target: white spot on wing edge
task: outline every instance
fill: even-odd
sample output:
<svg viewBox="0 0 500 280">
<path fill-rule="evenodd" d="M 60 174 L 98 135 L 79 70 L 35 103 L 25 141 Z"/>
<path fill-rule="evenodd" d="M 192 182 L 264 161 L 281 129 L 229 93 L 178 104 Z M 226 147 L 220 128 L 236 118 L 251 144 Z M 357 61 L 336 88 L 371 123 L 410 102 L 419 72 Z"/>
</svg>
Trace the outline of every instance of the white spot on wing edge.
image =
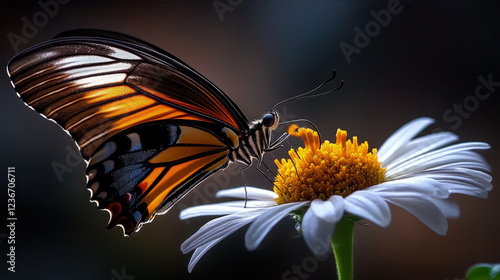
<svg viewBox="0 0 500 280">
<path fill-rule="evenodd" d="M 62 69 L 69 68 L 76 66 L 80 66 L 88 64 L 104 63 L 109 62 L 115 61 L 109 58 L 97 55 L 73 55 L 75 56 L 64 57 L 53 60 L 54 65 L 57 66 L 58 69 Z"/>
<path fill-rule="evenodd" d="M 106 159 L 107 158 L 117 150 L 117 146 L 116 143 L 112 142 L 108 142 L 98 151 L 92 157 L 89 164 L 92 165 L 96 163 L 100 162 Z"/>
<path fill-rule="evenodd" d="M 89 186 L 89 188 L 92 192 L 93 193 L 94 193 L 98 190 L 99 186 L 99 182 L 94 182 L 93 184 Z"/>
<path fill-rule="evenodd" d="M 97 198 L 99 198 L 106 199 L 107 195 L 107 192 L 104 192 L 104 191 L 100 193 Z"/>
<path fill-rule="evenodd" d="M 87 180 L 92 180 L 95 176 L 97 172 L 97 170 L 95 169 L 91 169 L 93 170 L 89 170 L 87 173 Z"/>
<path fill-rule="evenodd" d="M 111 56 L 120 59 L 139 60 L 141 60 L 142 59 L 138 56 L 130 52 L 122 50 L 118 48 L 107 46 L 109 49 L 113 51 L 114 52 L 109 55 Z"/>
<path fill-rule="evenodd" d="M 125 81 L 127 74 L 125 73 L 119 73 L 115 74 L 101 75 L 97 77 L 95 77 L 83 78 L 78 80 L 74 80 L 73 82 L 85 88 L 89 87 L 93 87 L 103 85 L 117 83 Z"/>
<path fill-rule="evenodd" d="M 141 149 L 142 147 L 142 145 L 139 134 L 137 133 L 131 133 L 126 136 L 129 138 L 131 142 L 131 147 L 130 151 L 136 151 Z"/>
</svg>

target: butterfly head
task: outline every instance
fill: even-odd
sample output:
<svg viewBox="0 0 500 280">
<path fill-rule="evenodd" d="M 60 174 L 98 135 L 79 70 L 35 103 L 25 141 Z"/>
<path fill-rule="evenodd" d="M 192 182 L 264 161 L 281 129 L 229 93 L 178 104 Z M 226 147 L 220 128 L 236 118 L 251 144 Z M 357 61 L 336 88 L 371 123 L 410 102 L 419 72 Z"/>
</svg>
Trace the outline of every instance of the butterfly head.
<svg viewBox="0 0 500 280">
<path fill-rule="evenodd" d="M 279 116 L 277 112 L 273 110 L 263 116 L 262 119 L 262 125 L 267 128 L 273 130 L 277 128 L 279 120 Z"/>
</svg>

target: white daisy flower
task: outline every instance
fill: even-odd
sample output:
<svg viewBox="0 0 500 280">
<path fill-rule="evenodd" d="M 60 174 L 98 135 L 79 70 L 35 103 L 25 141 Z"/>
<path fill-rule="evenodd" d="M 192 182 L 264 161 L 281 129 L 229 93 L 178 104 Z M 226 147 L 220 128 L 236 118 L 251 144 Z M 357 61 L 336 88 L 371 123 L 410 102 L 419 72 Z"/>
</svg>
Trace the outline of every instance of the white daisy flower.
<svg viewBox="0 0 500 280">
<path fill-rule="evenodd" d="M 252 187 L 240 188 L 218 191 L 217 198 L 233 198 L 239 200 L 186 208 L 180 214 L 181 219 L 218 215 L 222 216 L 208 222 L 182 244 L 181 248 L 184 254 L 195 250 L 188 266 L 190 272 L 203 255 L 224 238 L 247 224 L 251 224 L 245 235 L 245 245 L 250 250 L 256 249 L 270 230 L 284 217 L 290 215 L 298 221 L 299 228 L 308 247 L 318 256 L 329 254 L 331 245 L 338 260 L 335 243 L 350 242 L 349 249 L 352 255 L 352 232 L 355 220 L 366 219 L 382 227 L 388 226 L 391 220 L 390 203 L 406 210 L 438 234 L 445 235 L 448 229 L 447 218 L 459 217 L 459 207 L 448 199 L 450 195 L 456 193 L 485 198 L 492 187 L 489 166 L 481 156 L 472 150 L 489 149 L 489 144 L 480 142 L 471 142 L 449 145 L 459 139 L 454 133 L 441 132 L 415 138 L 418 133 L 434 122 L 429 118 L 419 118 L 405 125 L 388 138 L 379 150 L 368 151 L 368 142 L 358 144 L 356 136 L 346 142 L 347 132 L 338 129 L 336 143 L 324 142 L 321 146 L 318 134 L 309 129 L 293 129 L 290 134 L 299 135 L 304 139 L 305 148 L 289 151 L 291 159 L 275 161 L 279 168 L 273 191 Z M 342 223 L 347 223 L 346 234 L 339 233 Z M 353 260 L 348 251 L 345 258 Z M 341 240 L 343 235 L 347 236 L 347 240 Z"/>
</svg>

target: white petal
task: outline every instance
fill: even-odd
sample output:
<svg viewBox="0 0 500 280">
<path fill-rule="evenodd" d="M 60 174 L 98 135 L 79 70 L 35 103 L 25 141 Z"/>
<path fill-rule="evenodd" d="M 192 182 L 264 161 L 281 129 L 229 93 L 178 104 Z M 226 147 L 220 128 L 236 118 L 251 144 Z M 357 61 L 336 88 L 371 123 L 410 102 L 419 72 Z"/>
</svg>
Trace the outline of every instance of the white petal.
<svg viewBox="0 0 500 280">
<path fill-rule="evenodd" d="M 292 211 L 304 206 L 308 205 L 311 201 L 304 201 L 300 202 L 295 202 L 283 204 L 269 208 L 258 217 L 255 221 L 249 228 L 245 236 L 245 244 L 248 250 L 255 250 L 260 244 L 269 231 L 282 219 Z"/>
<path fill-rule="evenodd" d="M 184 254 L 197 248 L 205 245 L 219 238 L 235 231 L 253 221 L 266 210 L 264 209 L 259 209 L 251 212 L 241 213 L 229 215 L 217 218 L 208 222 L 204 225 L 194 234 L 181 244 L 181 249 Z"/>
<path fill-rule="evenodd" d="M 463 168 L 482 171 L 485 172 L 491 172 L 491 167 L 485 162 L 483 158 L 479 158 L 479 160 L 473 159 L 468 157 L 465 161 L 463 160 L 459 162 L 454 162 L 441 165 L 437 168 L 441 169 L 452 168 Z"/>
<path fill-rule="evenodd" d="M 422 178 L 431 179 L 435 181 L 441 189 L 445 189 L 450 193 L 458 193 L 483 198 L 487 198 L 487 192 L 492 189 L 491 181 L 492 177 L 488 174 L 482 171 L 467 169 L 468 168 L 447 167 L 445 168 L 435 168 L 430 170 L 420 171 L 406 176 L 415 176 L 414 178 L 398 179 L 380 184 L 368 189 L 375 191 L 388 191 L 383 187 L 386 185 L 390 185 L 394 182 L 401 182 L 401 180 L 414 180 L 417 178 Z M 439 197 L 430 193 L 425 194 L 437 197 Z"/>
<path fill-rule="evenodd" d="M 406 124 L 399 129 L 394 133 L 385 141 L 377 152 L 379 161 L 383 162 L 399 149 L 403 145 L 407 143 L 419 133 L 428 126 L 434 122 L 434 120 L 426 117 L 422 117 L 414 120 Z"/>
<path fill-rule="evenodd" d="M 454 201 L 447 199 L 448 200 L 435 199 L 431 199 L 432 201 L 440 210 L 447 218 L 458 218 L 460 215 L 460 210 L 457 203 Z"/>
<path fill-rule="evenodd" d="M 319 199 L 314 200 L 304 216 L 302 223 L 302 232 L 306 243 L 316 256 L 325 256 L 330 252 L 331 244 L 331 239 L 337 223 L 344 216 L 344 199 L 340 196 L 332 196 L 326 202 Z"/>
<path fill-rule="evenodd" d="M 431 158 L 427 159 L 423 158 L 410 159 L 406 161 L 406 162 L 394 167 L 386 169 L 386 175 L 385 173 L 386 180 L 391 180 L 403 178 L 407 177 L 419 172 L 428 170 L 434 168 L 438 168 L 441 166 L 454 163 L 464 158 L 458 158 L 455 156 L 444 156 L 439 158 Z"/>
<path fill-rule="evenodd" d="M 194 267 L 201 258 L 207 252 L 213 247 L 225 238 L 240 228 L 242 227 L 240 226 L 238 227 L 234 227 L 230 230 L 226 231 L 223 235 L 215 239 L 210 241 L 203 245 L 197 248 L 196 249 L 193 254 L 188 265 L 188 271 L 191 273 Z M 246 221 L 242 226 L 252 221 Z"/>
<path fill-rule="evenodd" d="M 423 223 L 431 229 L 437 233 L 441 235 L 445 235 L 448 229 L 448 226 L 446 218 L 441 209 L 434 204 L 433 201 L 424 198 L 410 197 L 392 197 L 386 198 L 388 202 L 396 205 L 404 209 L 414 216 Z"/>
<path fill-rule="evenodd" d="M 245 201 L 232 201 L 213 204 L 204 205 L 191 207 L 184 209 L 180 212 L 179 217 L 182 220 L 189 219 L 194 217 L 232 214 L 242 212 L 252 211 L 256 208 L 266 208 L 276 206 L 276 202 L 266 201 L 250 200 L 246 202 L 246 208 L 245 205 Z"/>
<path fill-rule="evenodd" d="M 345 211 L 355 215 L 359 217 L 367 219 L 382 227 L 388 226 L 391 220 L 391 214 L 390 209 L 387 203 L 380 196 L 373 192 L 365 191 L 361 190 L 353 193 L 345 198 Z"/>
<path fill-rule="evenodd" d="M 450 132 L 440 132 L 420 137 L 412 140 L 405 145 L 401 146 L 399 150 L 392 154 L 391 158 L 385 158 L 381 165 L 390 169 L 410 159 L 420 155 L 436 149 L 446 145 L 458 140 L 458 136 Z"/>
<path fill-rule="evenodd" d="M 423 196 L 439 198 L 449 198 L 449 193 L 448 189 L 439 182 L 425 176 L 416 176 L 410 178 L 400 179 L 384 182 L 380 184 L 364 189 L 364 191 L 368 191 L 375 192 L 384 197 L 389 196 Z"/>
<path fill-rule="evenodd" d="M 490 191 L 492 188 L 491 181 L 492 177 L 490 175 L 480 171 L 463 169 L 459 168 L 453 168 L 455 169 L 438 170 L 434 170 L 428 171 L 427 177 L 434 179 L 447 184 L 448 185 L 448 189 L 453 190 L 455 186 L 465 186 L 477 188 L 483 190 Z"/>
<path fill-rule="evenodd" d="M 194 267 L 197 263 L 204 255 L 207 252 L 214 246 L 217 244 L 231 233 L 227 233 L 227 234 L 208 243 L 200 247 L 196 248 L 189 262 L 188 267 L 188 271 L 191 273 Z"/>
<path fill-rule="evenodd" d="M 254 200 L 252 199 L 262 200 L 275 201 L 273 200 L 279 196 L 272 191 L 259 188 L 251 187 L 246 186 L 246 196 L 245 193 L 245 187 L 241 187 L 237 188 L 222 190 L 216 193 L 216 198 L 232 198 L 245 199 Z"/>
<path fill-rule="evenodd" d="M 326 201 L 321 200 L 316 198 L 311 204 L 311 208 L 307 211 L 312 211 L 318 218 L 324 220 L 328 222 L 338 222 L 343 216 L 344 212 L 344 198 L 340 196 L 336 195 L 331 197 Z"/>
<path fill-rule="evenodd" d="M 387 179 L 395 178 L 399 176 L 407 175 L 408 173 L 421 171 L 446 164 L 457 162 L 470 161 L 468 160 L 477 161 L 477 157 L 481 157 L 477 153 L 468 151 L 472 149 L 489 149 L 489 144 L 478 142 L 469 142 L 467 143 L 462 143 L 443 148 L 438 150 L 423 154 L 412 159 L 409 159 L 403 163 L 390 169 L 387 169 L 386 174 Z"/>
<path fill-rule="evenodd" d="M 487 198 L 488 196 L 488 191 L 484 190 L 485 189 L 480 189 L 473 187 L 467 186 L 463 186 L 455 185 L 450 191 L 450 193 L 455 194 L 460 194 L 481 198 Z"/>
</svg>

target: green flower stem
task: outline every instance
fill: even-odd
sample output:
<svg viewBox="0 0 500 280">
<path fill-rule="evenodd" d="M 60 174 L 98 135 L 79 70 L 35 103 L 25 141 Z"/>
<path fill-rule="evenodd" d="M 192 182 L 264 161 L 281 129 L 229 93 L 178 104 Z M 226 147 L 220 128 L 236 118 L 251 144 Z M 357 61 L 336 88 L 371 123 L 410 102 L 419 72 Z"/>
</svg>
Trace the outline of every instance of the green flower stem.
<svg viewBox="0 0 500 280">
<path fill-rule="evenodd" d="M 355 220 L 351 217 L 344 217 L 341 221 L 337 223 L 335 232 L 332 239 L 332 246 L 335 257 L 336 264 L 338 277 L 339 280 L 352 280 L 353 266 L 353 239 Z"/>
</svg>

